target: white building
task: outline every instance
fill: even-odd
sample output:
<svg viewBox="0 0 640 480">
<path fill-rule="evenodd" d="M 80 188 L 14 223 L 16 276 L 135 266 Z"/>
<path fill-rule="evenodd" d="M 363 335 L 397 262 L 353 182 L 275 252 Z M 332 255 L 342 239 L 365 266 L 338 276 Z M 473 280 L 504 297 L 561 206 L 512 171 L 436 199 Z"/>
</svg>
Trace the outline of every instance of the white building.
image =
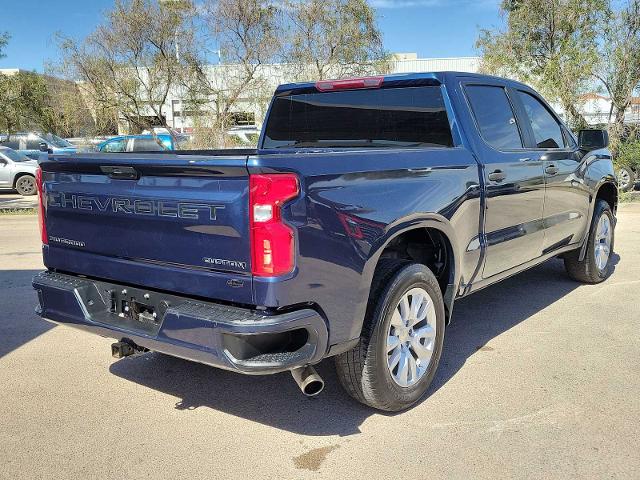
<svg viewBox="0 0 640 480">
<path fill-rule="evenodd" d="M 615 119 L 615 111 L 611 111 L 611 102 L 609 97 L 594 93 L 582 95 L 581 99 L 584 103 L 582 105 L 582 111 L 586 121 L 591 125 L 606 124 Z M 632 97 L 631 104 L 625 112 L 625 124 L 640 124 L 640 97 Z"/>
</svg>

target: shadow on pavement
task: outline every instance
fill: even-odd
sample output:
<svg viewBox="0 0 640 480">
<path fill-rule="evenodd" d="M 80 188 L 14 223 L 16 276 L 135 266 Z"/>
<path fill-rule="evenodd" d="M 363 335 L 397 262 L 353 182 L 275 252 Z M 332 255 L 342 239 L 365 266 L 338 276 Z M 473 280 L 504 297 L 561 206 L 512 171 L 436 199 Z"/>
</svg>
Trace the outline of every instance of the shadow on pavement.
<svg viewBox="0 0 640 480">
<path fill-rule="evenodd" d="M 42 334 L 55 327 L 55 325 L 44 320 L 37 316 L 34 311 L 37 304 L 37 296 L 31 285 L 32 277 L 41 270 L 0 270 L 0 304 L 2 311 L 0 317 L 0 358 Z"/>
<path fill-rule="evenodd" d="M 359 404 L 349 398 L 341 389 L 334 371 L 332 359 L 326 360 L 317 367 L 326 384 L 325 390 L 318 398 L 310 399 L 302 396 L 290 375 L 286 373 L 270 376 L 254 377 L 228 372 L 155 353 L 149 353 L 141 356 L 125 358 L 112 364 L 110 370 L 114 375 L 182 399 L 175 404 L 176 409 L 193 409 L 205 407 L 299 434 L 316 436 L 331 435 L 345 436 L 360 433 L 359 427 L 369 416 L 382 414 Z M 444 352 L 438 372 L 430 389 L 431 394 L 446 384 L 463 366 L 467 359 L 488 342 L 574 290 L 580 285 L 566 276 L 562 262 L 553 260 L 520 275 L 513 277 L 458 302 L 454 311 L 453 322 L 446 332 Z"/>
<path fill-rule="evenodd" d="M 567 295 L 581 285 L 568 277 L 561 260 L 553 259 L 528 271 L 486 288 L 468 297 L 456 301 L 452 321 L 445 334 L 444 349 L 438 371 L 430 388 L 431 394 L 440 388 L 462 368 L 467 359 L 494 338 Z M 620 259 L 619 255 L 614 253 L 612 258 L 613 270 Z"/>
</svg>

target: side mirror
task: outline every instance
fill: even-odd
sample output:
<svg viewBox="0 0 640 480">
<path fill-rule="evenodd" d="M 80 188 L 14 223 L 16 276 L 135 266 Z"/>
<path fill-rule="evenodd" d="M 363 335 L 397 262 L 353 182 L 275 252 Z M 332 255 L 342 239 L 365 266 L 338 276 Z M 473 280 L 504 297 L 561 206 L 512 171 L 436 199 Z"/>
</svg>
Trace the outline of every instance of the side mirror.
<svg viewBox="0 0 640 480">
<path fill-rule="evenodd" d="M 590 151 L 605 148 L 609 145 L 609 138 L 607 130 L 593 129 L 583 129 L 578 132 L 578 143 L 580 150 Z"/>
<path fill-rule="evenodd" d="M 48 143 L 42 142 L 40 142 L 39 145 L 39 151 L 46 153 L 52 153 L 47 144 Z"/>
</svg>

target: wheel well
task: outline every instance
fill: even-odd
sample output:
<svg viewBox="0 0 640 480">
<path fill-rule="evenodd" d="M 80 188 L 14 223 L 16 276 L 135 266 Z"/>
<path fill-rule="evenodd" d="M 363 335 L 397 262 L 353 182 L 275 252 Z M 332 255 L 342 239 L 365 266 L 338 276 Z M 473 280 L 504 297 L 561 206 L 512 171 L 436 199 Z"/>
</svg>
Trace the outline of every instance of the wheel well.
<svg viewBox="0 0 640 480">
<path fill-rule="evenodd" d="M 405 259 L 424 264 L 431 270 L 438 280 L 443 296 L 449 284 L 453 282 L 454 267 L 453 258 L 453 251 L 449 239 L 440 231 L 434 228 L 417 228 L 403 233 L 392 239 L 382 252 L 380 259 L 386 258 Z"/>
<path fill-rule="evenodd" d="M 27 172 L 17 173 L 14 179 L 13 186 L 13 188 L 15 188 L 19 179 L 20 178 L 26 176 L 30 176 L 34 178 L 35 180 L 35 176 Z"/>
<path fill-rule="evenodd" d="M 608 203 L 612 211 L 615 214 L 617 208 L 618 198 L 618 194 L 617 189 L 614 184 L 610 183 L 604 183 L 599 189 L 596 195 L 596 200 L 601 199 Z"/>
</svg>

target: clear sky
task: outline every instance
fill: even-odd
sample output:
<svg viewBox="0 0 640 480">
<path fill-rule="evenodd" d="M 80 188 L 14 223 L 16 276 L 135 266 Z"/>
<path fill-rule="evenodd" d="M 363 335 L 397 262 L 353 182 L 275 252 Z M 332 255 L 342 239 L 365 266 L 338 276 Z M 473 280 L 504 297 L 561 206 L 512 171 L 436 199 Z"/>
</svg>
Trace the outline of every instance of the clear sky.
<svg viewBox="0 0 640 480">
<path fill-rule="evenodd" d="M 384 36 L 385 48 L 391 52 L 416 52 L 422 57 L 443 57 L 476 55 L 474 44 L 479 29 L 500 25 L 498 10 L 499 0 L 368 0 L 378 11 L 380 26 Z M 113 0 L 0 0 L 0 31 L 8 31 L 12 37 L 6 51 L 7 57 L 0 60 L 0 68 L 18 68 L 41 71 L 47 61 L 55 62 L 57 55 L 53 34 L 60 32 L 72 37 L 83 37 L 93 30 L 100 21 L 103 12 L 113 6 Z"/>
</svg>

